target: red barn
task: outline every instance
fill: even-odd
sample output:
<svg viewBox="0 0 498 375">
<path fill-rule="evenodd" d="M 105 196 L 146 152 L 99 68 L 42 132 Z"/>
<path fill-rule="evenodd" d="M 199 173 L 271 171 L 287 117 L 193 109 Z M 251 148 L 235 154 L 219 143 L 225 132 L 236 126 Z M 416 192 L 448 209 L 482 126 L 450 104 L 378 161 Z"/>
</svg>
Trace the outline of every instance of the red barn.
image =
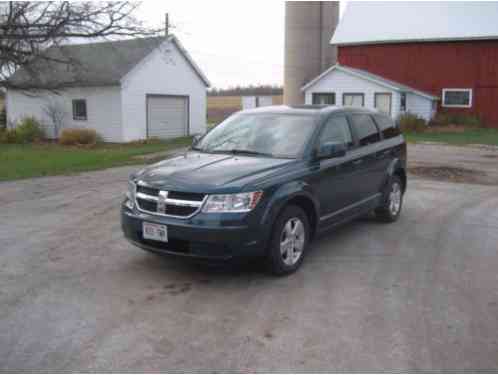
<svg viewBox="0 0 498 375">
<path fill-rule="evenodd" d="M 487 126 L 498 127 L 498 3 L 466 2 L 361 2 L 349 4 L 330 42 L 338 46 L 338 62 L 342 68 L 352 68 L 369 76 L 407 87 L 438 98 L 433 107 L 432 116 L 436 111 L 461 112 L 479 116 Z M 325 95 L 323 84 L 327 74 L 323 73 L 320 78 L 312 81 L 316 85 L 322 84 L 319 90 Z M 328 77 L 335 86 L 331 90 L 344 84 L 344 79 Z M 308 101 L 320 100 L 320 95 L 307 92 Z M 408 104 L 395 114 L 410 110 Z M 302 89 L 308 91 L 314 86 L 309 84 Z M 397 103 L 389 103 L 389 108 L 396 108 Z M 373 106 L 379 108 L 374 99 Z"/>
</svg>

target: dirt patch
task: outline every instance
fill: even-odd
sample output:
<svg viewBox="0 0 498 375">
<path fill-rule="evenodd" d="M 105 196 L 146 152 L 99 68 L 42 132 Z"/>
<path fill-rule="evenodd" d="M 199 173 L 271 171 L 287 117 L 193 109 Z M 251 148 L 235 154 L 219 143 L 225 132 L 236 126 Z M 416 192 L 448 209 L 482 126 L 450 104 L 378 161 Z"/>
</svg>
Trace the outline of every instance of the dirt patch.
<svg viewBox="0 0 498 375">
<path fill-rule="evenodd" d="M 486 172 L 479 171 L 463 168 L 458 167 L 442 166 L 417 166 L 409 168 L 409 172 L 413 174 L 421 177 L 445 181 L 464 183 L 481 183 L 481 179 L 486 176 Z"/>
</svg>

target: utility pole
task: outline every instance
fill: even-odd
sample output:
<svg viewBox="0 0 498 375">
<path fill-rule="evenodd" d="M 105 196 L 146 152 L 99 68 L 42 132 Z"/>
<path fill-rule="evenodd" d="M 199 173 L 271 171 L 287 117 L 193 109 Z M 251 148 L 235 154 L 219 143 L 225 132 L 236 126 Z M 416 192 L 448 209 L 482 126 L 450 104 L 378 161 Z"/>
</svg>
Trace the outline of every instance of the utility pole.
<svg viewBox="0 0 498 375">
<path fill-rule="evenodd" d="M 168 37 L 169 33 L 169 15 L 167 12 L 165 15 L 165 37 Z"/>
</svg>

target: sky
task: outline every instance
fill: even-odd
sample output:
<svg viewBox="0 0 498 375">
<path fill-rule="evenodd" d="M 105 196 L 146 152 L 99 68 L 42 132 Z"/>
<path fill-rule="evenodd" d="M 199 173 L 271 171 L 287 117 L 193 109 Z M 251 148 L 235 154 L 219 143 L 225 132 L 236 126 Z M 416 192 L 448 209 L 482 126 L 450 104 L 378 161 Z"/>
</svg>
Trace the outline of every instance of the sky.
<svg viewBox="0 0 498 375">
<path fill-rule="evenodd" d="M 213 87 L 222 88 L 232 87 L 238 85 L 262 84 L 281 85 L 283 81 L 284 37 L 284 16 L 285 2 L 276 0 L 227 1 L 159 0 L 144 0 L 136 15 L 150 26 L 160 27 L 164 25 L 165 13 L 169 14 L 170 23 L 174 26 L 170 31 L 176 35 L 211 82 Z M 345 2 L 340 3 L 342 15 Z"/>
</svg>

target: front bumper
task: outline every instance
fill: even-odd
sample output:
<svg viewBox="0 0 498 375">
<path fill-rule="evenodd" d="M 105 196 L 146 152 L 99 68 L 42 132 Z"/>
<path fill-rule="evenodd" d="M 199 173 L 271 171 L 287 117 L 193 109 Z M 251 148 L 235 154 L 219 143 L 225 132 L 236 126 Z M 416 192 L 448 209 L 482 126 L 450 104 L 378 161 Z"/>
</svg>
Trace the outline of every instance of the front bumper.
<svg viewBox="0 0 498 375">
<path fill-rule="evenodd" d="M 263 230 L 257 222 L 241 214 L 224 217 L 217 215 L 199 213 L 190 219 L 180 219 L 153 215 L 141 212 L 136 209 L 130 209 L 122 204 L 121 213 L 121 224 L 124 235 L 131 243 L 145 250 L 161 254 L 209 260 L 227 260 L 237 257 L 259 256 L 264 254 L 266 239 Z M 142 226 L 143 221 L 160 224 L 167 225 L 168 231 L 168 243 L 143 239 Z"/>
</svg>

